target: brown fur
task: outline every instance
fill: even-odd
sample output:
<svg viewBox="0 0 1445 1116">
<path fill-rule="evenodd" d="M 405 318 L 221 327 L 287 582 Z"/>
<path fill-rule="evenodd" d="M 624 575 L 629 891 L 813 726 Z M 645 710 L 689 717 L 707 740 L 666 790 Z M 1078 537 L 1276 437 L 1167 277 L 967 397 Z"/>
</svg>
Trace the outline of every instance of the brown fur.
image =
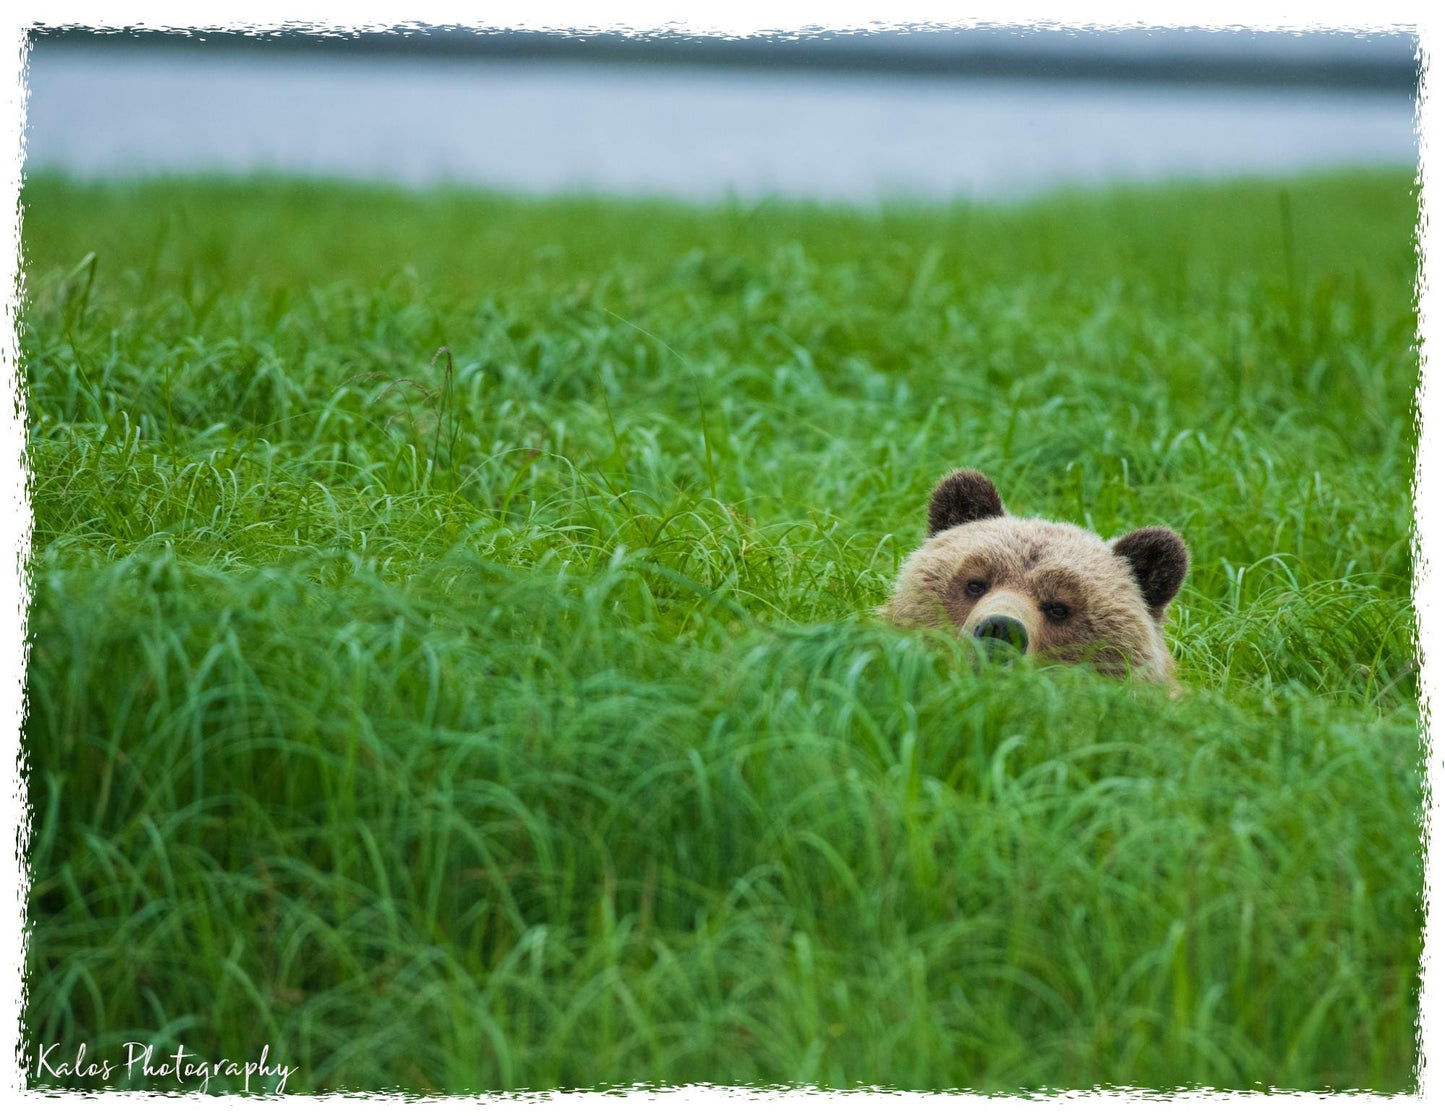
<svg viewBox="0 0 1445 1116">
<path fill-rule="evenodd" d="M 929 535 L 970 521 L 1004 514 L 1002 503 L 993 483 L 980 472 L 968 470 L 958 470 L 946 477 L 935 488 L 929 503 Z"/>
<path fill-rule="evenodd" d="M 959 472 L 941 481 L 930 504 L 930 523 L 958 521 L 938 529 L 907 559 L 899 574 L 893 597 L 880 611 L 889 621 L 904 627 L 935 626 L 967 635 L 982 617 L 1009 616 L 1024 625 L 1030 653 L 1055 661 L 1088 662 L 1103 671 L 1151 679 L 1171 679 L 1175 666 L 1162 638 L 1165 612 L 1187 570 L 1188 552 L 1178 535 L 1163 526 L 1140 529 L 1110 543 L 1076 525 L 1009 516 L 990 482 L 977 472 Z M 1059 604 L 1069 609 L 1066 619 L 1052 619 L 1044 609 Z M 940 507 L 957 514 L 941 515 Z"/>
</svg>

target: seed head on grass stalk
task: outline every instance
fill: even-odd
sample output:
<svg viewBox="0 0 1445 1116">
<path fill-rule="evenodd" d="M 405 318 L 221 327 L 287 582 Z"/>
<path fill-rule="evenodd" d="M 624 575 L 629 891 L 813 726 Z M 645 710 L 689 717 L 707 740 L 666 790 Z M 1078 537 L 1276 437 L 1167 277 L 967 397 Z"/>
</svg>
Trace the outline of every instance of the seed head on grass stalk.
<svg viewBox="0 0 1445 1116">
<path fill-rule="evenodd" d="M 440 463 L 439 452 L 442 434 L 450 418 L 450 434 L 448 442 L 448 463 L 454 463 L 456 446 L 460 431 L 460 416 L 455 410 L 453 402 L 455 380 L 452 353 L 448 346 L 437 348 L 428 367 L 435 369 L 437 360 L 445 354 L 446 364 L 440 388 L 430 387 L 411 377 L 392 377 L 373 398 L 373 402 L 379 401 L 391 393 L 409 388 L 416 390 L 430 409 L 419 413 L 431 415 L 433 428 L 430 460 L 433 468 Z M 422 434 L 417 422 L 417 412 L 399 409 L 387 417 L 384 428 L 389 428 L 395 423 L 409 421 L 415 434 Z M 352 376 L 342 382 L 342 386 L 359 381 L 370 382 L 385 378 L 383 373 L 373 371 Z M 455 489 L 455 474 L 451 483 Z"/>
</svg>

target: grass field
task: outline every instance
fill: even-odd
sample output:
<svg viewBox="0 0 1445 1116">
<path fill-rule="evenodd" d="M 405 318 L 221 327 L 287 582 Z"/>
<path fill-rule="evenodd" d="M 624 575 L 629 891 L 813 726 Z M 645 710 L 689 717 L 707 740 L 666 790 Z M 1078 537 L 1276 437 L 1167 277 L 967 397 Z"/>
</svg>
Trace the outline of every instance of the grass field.
<svg viewBox="0 0 1445 1116">
<path fill-rule="evenodd" d="M 22 354 L 35 520 L 25 750 L 32 822 L 25 1039 L 114 1058 L 126 1040 L 239 1059 L 270 1052 L 298 1068 L 286 1090 L 462 1091 L 695 1082 L 1015 1090 L 1099 1085 L 1413 1089 L 1422 911 L 1422 743 L 1411 601 L 1415 202 L 1407 175 L 1383 173 L 1060 197 L 1023 206 L 853 211 L 774 204 L 707 209 L 575 199 L 542 202 L 259 181 L 86 186 L 42 176 L 24 186 Z M 1065 668 L 975 666 L 947 637 L 893 632 L 870 615 L 921 535 L 932 482 L 958 465 L 988 471 L 1013 511 L 1079 521 L 1105 534 L 1167 521 L 1189 541 L 1195 565 L 1172 611 L 1183 698 Z"/>
</svg>

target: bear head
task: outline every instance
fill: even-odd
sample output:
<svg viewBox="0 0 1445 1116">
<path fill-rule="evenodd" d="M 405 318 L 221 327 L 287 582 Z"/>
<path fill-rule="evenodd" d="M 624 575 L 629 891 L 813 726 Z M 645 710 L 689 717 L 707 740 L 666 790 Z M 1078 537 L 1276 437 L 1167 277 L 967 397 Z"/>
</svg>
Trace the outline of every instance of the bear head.
<svg viewBox="0 0 1445 1116">
<path fill-rule="evenodd" d="M 929 538 L 904 562 L 892 598 L 879 612 L 902 627 L 937 626 L 996 648 L 1007 643 L 1021 652 L 1054 661 L 1088 663 L 1106 672 L 1156 680 L 1172 677 L 1173 662 L 1163 641 L 1164 614 L 1188 571 L 1188 550 L 1179 535 L 1165 526 L 1144 527 L 1108 541 L 1076 525 L 1008 515 L 991 480 L 976 471 L 959 470 L 944 478 L 933 492 L 928 509 Z"/>
</svg>

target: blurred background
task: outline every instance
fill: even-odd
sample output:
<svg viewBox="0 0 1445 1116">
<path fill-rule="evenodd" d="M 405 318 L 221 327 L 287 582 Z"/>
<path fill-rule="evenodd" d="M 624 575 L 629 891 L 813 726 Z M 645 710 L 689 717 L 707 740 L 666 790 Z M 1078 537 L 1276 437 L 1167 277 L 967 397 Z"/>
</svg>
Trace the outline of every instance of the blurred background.
<svg viewBox="0 0 1445 1116">
<path fill-rule="evenodd" d="M 1095 32 L 986 29 L 835 34 L 738 40 L 442 30 L 337 35 L 102 33 L 70 29 L 37 31 L 29 58 L 26 171 L 59 170 L 80 178 L 204 172 L 285 174 L 380 181 L 418 187 L 449 183 L 531 193 L 574 191 L 708 200 L 781 196 L 862 203 L 891 199 L 1009 199 L 1065 187 L 1128 181 L 1277 174 L 1348 167 L 1411 167 L 1415 162 L 1416 41 L 1412 36 L 1190 30 Z"/>
</svg>

